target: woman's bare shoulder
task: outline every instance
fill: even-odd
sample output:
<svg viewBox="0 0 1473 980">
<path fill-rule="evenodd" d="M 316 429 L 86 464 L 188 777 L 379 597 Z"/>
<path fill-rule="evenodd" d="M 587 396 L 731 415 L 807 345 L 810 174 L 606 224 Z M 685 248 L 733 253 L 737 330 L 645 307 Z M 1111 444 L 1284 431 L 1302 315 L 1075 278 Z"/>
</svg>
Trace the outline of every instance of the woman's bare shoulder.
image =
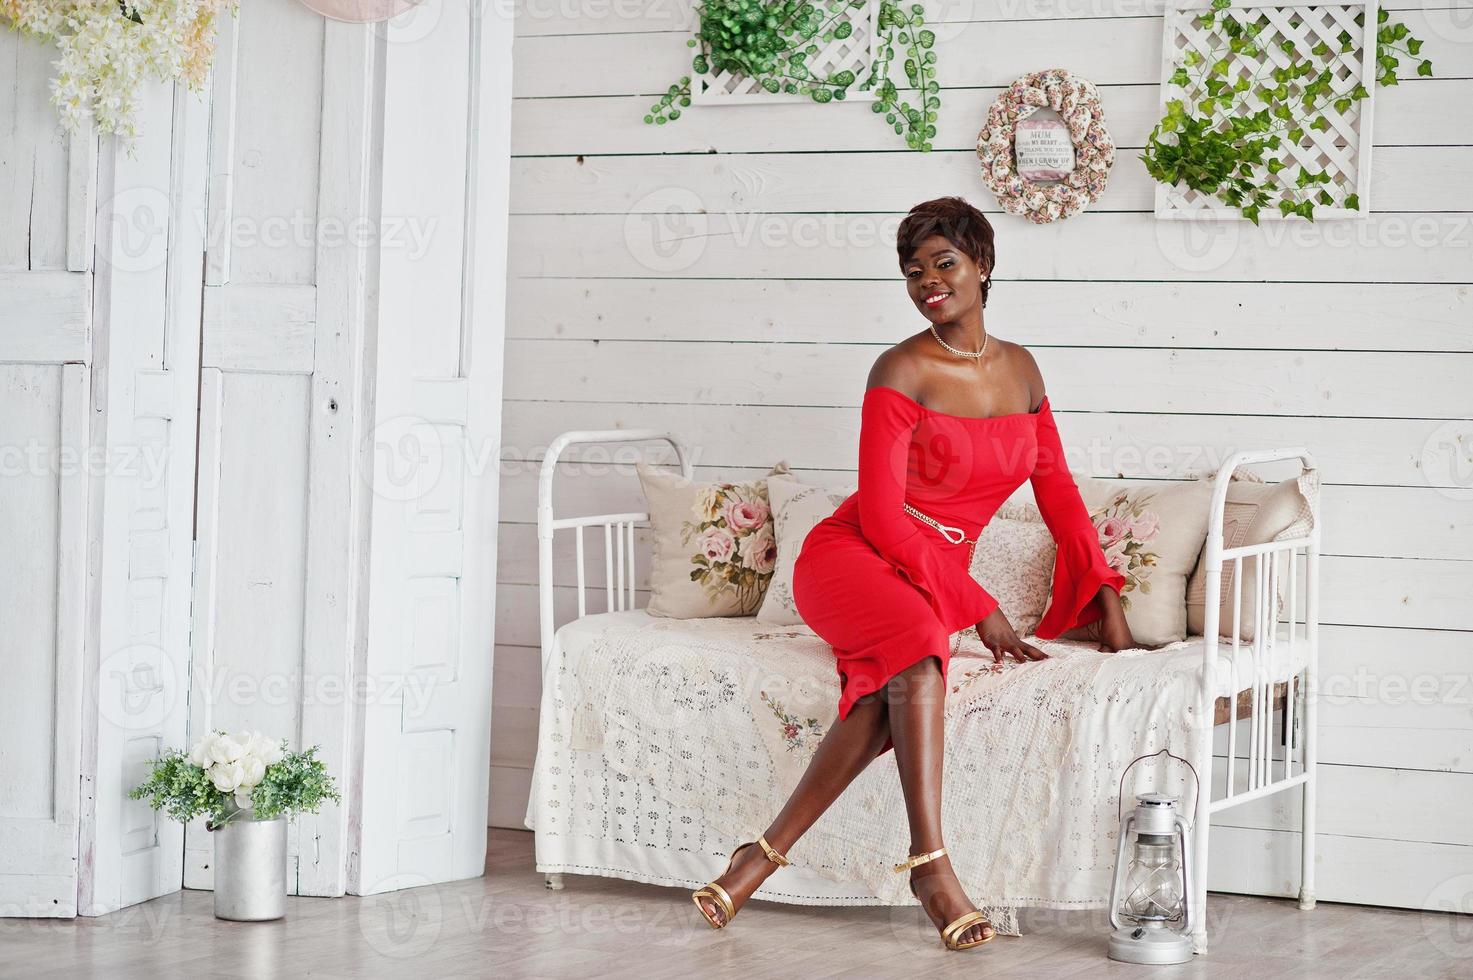
<svg viewBox="0 0 1473 980">
<path fill-rule="evenodd" d="M 903 340 L 882 352 L 873 363 L 866 382 L 866 389 L 877 387 L 887 387 L 895 389 L 919 402 L 921 380 L 924 376 L 924 366 L 921 358 L 915 347 L 915 336 Z"/>
</svg>

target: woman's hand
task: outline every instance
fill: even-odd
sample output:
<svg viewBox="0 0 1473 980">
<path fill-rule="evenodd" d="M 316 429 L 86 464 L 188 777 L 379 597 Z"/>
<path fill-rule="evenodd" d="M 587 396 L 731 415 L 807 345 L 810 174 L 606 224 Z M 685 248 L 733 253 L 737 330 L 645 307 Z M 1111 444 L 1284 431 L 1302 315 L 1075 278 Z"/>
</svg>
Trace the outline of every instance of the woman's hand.
<svg viewBox="0 0 1473 980">
<path fill-rule="evenodd" d="M 1130 630 L 1118 593 L 1108 586 L 1101 586 L 1092 604 L 1103 610 L 1102 615 L 1082 626 L 1072 628 L 1060 634 L 1061 638 L 1095 642 L 1099 644 L 1097 648 L 1099 652 L 1114 652 L 1126 649 L 1153 649 L 1142 645 L 1135 640 Z"/>
<path fill-rule="evenodd" d="M 1021 662 L 1027 662 L 1048 659 L 1048 655 L 1036 647 L 1021 640 L 999 607 L 974 626 L 982 642 L 993 654 L 995 663 L 1001 664 L 1005 654 L 1010 654 Z"/>
<path fill-rule="evenodd" d="M 1139 646 L 1134 639 L 1127 622 L 1119 595 L 1116 591 L 1108 586 L 1101 586 L 1097 598 L 1103 609 L 1103 617 L 1091 625 L 1097 629 L 1100 642 L 1099 652 L 1115 652 L 1119 650 L 1135 648 Z"/>
</svg>

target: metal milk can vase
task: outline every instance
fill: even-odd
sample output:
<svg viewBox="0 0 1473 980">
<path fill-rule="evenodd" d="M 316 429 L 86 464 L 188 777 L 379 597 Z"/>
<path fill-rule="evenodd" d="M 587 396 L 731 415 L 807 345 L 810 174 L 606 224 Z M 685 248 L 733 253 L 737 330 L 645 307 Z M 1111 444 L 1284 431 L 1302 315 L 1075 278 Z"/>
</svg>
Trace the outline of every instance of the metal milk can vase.
<svg viewBox="0 0 1473 980">
<path fill-rule="evenodd" d="M 267 820 L 252 820 L 248 810 L 214 831 L 214 910 L 217 918 L 241 921 L 262 921 L 283 918 L 286 908 L 287 882 L 287 817 L 281 816 Z"/>
</svg>

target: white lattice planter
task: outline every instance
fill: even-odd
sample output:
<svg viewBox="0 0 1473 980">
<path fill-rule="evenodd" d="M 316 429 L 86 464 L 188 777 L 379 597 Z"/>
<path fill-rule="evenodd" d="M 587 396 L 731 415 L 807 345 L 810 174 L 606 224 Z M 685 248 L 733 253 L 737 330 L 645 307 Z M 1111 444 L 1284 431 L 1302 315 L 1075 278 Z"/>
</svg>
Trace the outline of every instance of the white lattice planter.
<svg viewBox="0 0 1473 980">
<path fill-rule="evenodd" d="M 865 5 L 848 9 L 847 18 L 853 29 L 850 37 L 833 39 L 826 43 L 816 36 L 812 42 L 820 49 L 805 62 L 813 77 L 828 77 L 846 69 L 854 73 L 856 80 L 845 92 L 844 102 L 870 102 L 876 99 L 876 89 L 861 90 L 860 86 L 867 80 L 877 56 L 877 29 L 879 0 L 870 0 Z M 715 73 L 691 74 L 691 104 L 714 105 L 761 104 L 812 102 L 812 98 L 805 93 L 769 92 L 756 79 L 737 73 L 723 71 Z"/>
<path fill-rule="evenodd" d="M 1211 10 L 1211 0 L 1170 0 L 1164 19 L 1161 98 L 1163 112 L 1170 100 L 1180 98 L 1194 106 L 1204 93 L 1195 80 L 1186 90 L 1172 82 L 1172 76 L 1186 51 L 1197 50 L 1204 58 L 1229 57 L 1231 64 L 1228 80 L 1261 78 L 1276 68 L 1288 67 L 1291 58 L 1278 47 L 1284 39 L 1294 40 L 1317 69 L 1329 68 L 1333 73 L 1331 87 L 1337 96 L 1346 96 L 1362 83 L 1369 92 L 1368 98 L 1354 100 L 1342 114 L 1331 100 L 1318 112 L 1329 124 L 1325 131 L 1304 127 L 1304 136 L 1295 144 L 1285 138 L 1276 154 L 1287 166 L 1276 175 L 1256 167 L 1255 182 L 1264 187 L 1291 187 L 1297 164 L 1329 173 L 1337 201 L 1354 192 L 1361 209 L 1322 205 L 1314 211 L 1315 220 L 1364 216 L 1369 210 L 1372 110 L 1376 81 L 1377 0 L 1346 5 L 1314 2 L 1236 0 L 1226 13 L 1240 24 L 1258 23 L 1260 54 L 1231 53 L 1222 28 L 1199 26 L 1200 15 Z M 1242 218 L 1241 212 L 1209 195 L 1180 186 L 1156 185 L 1155 213 L 1158 218 Z M 1266 104 L 1250 87 L 1238 112 L 1258 112 Z M 1353 45 L 1350 51 L 1341 52 L 1340 32 L 1349 32 Z M 1283 218 L 1277 209 L 1263 209 L 1262 219 Z M 1324 55 L 1313 54 L 1311 50 L 1323 40 L 1330 48 Z M 1225 112 L 1220 107 L 1212 118 L 1221 122 Z"/>
</svg>

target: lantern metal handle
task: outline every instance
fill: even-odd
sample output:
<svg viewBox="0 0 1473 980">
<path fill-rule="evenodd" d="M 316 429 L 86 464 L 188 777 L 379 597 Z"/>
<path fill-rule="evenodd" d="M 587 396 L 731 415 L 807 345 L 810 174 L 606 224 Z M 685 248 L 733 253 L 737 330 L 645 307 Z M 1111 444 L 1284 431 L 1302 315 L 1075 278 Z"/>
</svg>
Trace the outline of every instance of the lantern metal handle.
<svg viewBox="0 0 1473 980">
<path fill-rule="evenodd" d="M 1154 758 L 1163 754 L 1184 764 L 1191 772 L 1194 780 L 1196 791 L 1193 797 L 1194 804 L 1192 825 L 1194 828 L 1199 811 L 1199 798 L 1201 794 L 1201 783 L 1195 767 L 1186 759 L 1172 753 L 1164 748 L 1155 752 L 1139 756 L 1126 766 L 1122 774 L 1117 795 L 1117 825 L 1123 818 L 1123 791 L 1124 783 L 1129 772 L 1137 763 L 1144 760 Z"/>
</svg>

